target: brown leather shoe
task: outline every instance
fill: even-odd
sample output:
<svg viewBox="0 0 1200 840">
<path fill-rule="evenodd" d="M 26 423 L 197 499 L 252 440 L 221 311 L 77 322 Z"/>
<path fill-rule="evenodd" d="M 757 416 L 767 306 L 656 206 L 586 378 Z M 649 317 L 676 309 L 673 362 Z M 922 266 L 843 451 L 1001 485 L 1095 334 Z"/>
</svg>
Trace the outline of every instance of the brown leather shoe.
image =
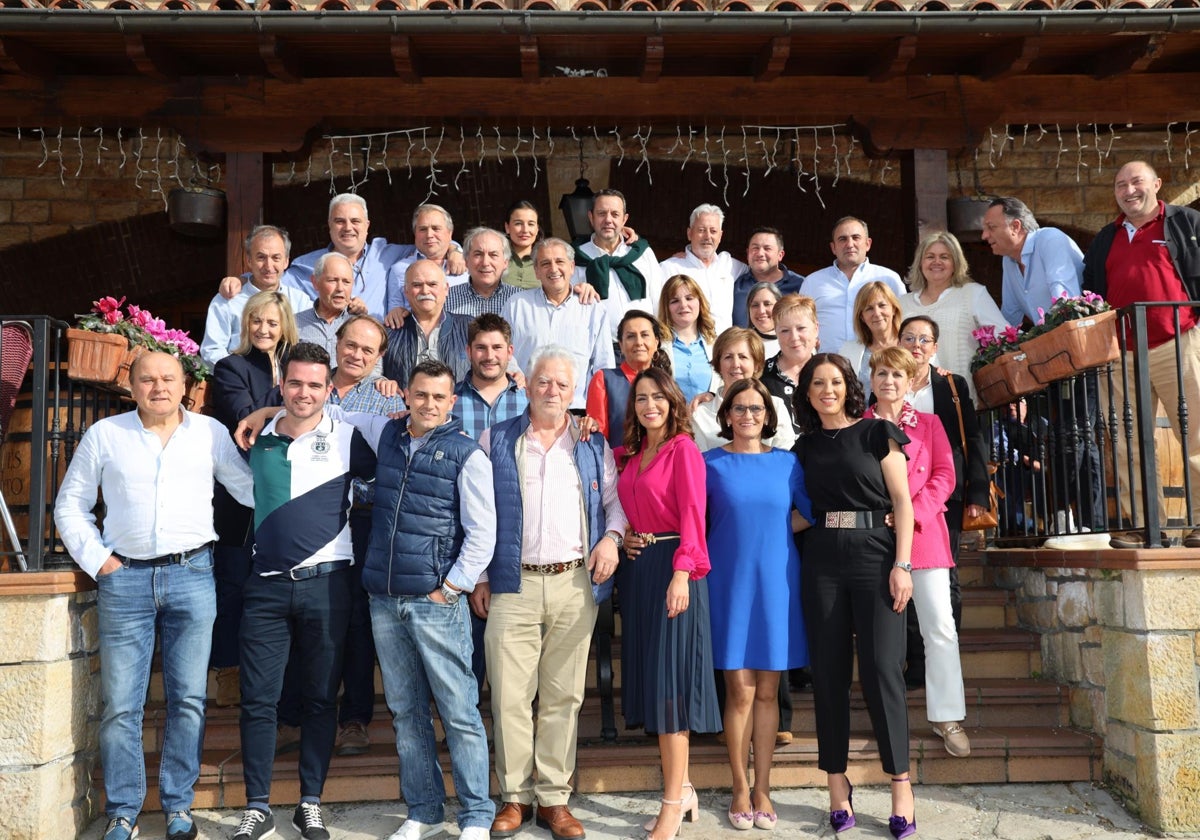
<svg viewBox="0 0 1200 840">
<path fill-rule="evenodd" d="M 577 819 L 573 817 L 566 805 L 545 807 L 538 807 L 536 813 L 536 824 L 540 827 L 549 829 L 555 840 L 581 840 L 586 837 L 583 826 Z"/>
<path fill-rule="evenodd" d="M 524 824 L 530 820 L 533 815 L 533 806 L 514 802 L 504 802 L 497 814 L 491 828 L 491 836 L 501 838 L 510 837 L 519 832 Z"/>
</svg>

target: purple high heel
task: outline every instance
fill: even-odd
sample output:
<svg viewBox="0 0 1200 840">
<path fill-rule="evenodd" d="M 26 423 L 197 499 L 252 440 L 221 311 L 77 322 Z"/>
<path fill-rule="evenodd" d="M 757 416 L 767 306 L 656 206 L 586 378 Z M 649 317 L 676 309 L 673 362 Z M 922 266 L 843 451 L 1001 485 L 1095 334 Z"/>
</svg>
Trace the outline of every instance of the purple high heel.
<svg viewBox="0 0 1200 840">
<path fill-rule="evenodd" d="M 830 811 L 829 818 L 830 824 L 835 833 L 841 833 L 855 827 L 856 823 L 854 811 L 840 810 Z M 849 788 L 848 800 L 852 810 L 853 808 L 853 784 L 848 782 Z"/>
<path fill-rule="evenodd" d="M 915 834 L 917 830 L 914 806 L 914 816 L 911 822 L 905 817 L 900 815 L 893 815 L 889 817 L 889 831 L 895 840 L 902 840 Z M 893 777 L 891 782 L 910 782 L 910 777 L 907 775 L 901 778 Z"/>
</svg>

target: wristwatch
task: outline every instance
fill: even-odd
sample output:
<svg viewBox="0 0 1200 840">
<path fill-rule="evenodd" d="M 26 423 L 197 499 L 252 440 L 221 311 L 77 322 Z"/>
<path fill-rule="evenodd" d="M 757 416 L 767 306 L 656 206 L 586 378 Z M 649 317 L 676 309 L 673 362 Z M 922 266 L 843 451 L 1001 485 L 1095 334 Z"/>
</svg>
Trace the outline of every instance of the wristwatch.
<svg viewBox="0 0 1200 840">
<path fill-rule="evenodd" d="M 613 541 L 618 549 L 622 549 L 624 541 L 623 535 L 616 531 L 611 530 L 606 532 L 604 536 L 607 537 Z"/>
<path fill-rule="evenodd" d="M 896 561 L 894 564 L 894 568 L 897 568 L 907 572 L 911 573 L 913 568 L 912 563 L 908 561 Z"/>
<path fill-rule="evenodd" d="M 446 600 L 448 604 L 452 605 L 456 604 L 462 594 L 460 590 L 457 590 L 449 586 L 448 582 L 443 582 L 440 588 L 441 593 Z"/>
</svg>

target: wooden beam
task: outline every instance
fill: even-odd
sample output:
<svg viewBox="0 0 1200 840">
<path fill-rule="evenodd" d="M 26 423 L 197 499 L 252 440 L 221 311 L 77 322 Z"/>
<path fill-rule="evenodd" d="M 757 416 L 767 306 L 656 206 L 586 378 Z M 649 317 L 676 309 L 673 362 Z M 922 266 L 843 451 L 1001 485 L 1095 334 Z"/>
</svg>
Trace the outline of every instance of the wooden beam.
<svg viewBox="0 0 1200 840">
<path fill-rule="evenodd" d="M 0 37 L 0 70 L 15 75 L 25 75 L 43 78 L 54 77 L 58 71 L 56 66 L 58 63 L 53 55 L 32 46 L 26 42 L 8 37 Z"/>
<path fill-rule="evenodd" d="M 392 35 L 390 39 L 390 48 L 395 74 L 400 80 L 408 84 L 420 84 L 422 79 L 416 64 L 415 56 L 412 49 L 412 45 L 409 37 L 405 35 Z"/>
<path fill-rule="evenodd" d="M 949 187 L 946 150 L 932 149 L 915 149 L 901 156 L 901 170 L 902 220 L 904 239 L 904 254 L 913 254 L 921 238 L 927 233 L 934 230 L 945 230 L 947 225 L 947 203 Z"/>
<path fill-rule="evenodd" d="M 645 39 L 640 78 L 640 82 L 644 84 L 652 84 L 658 81 L 661 75 L 664 56 L 664 44 L 662 36 L 650 36 Z"/>
<path fill-rule="evenodd" d="M 1162 32 L 1126 40 L 1118 46 L 1108 46 L 1103 53 L 1097 55 L 1093 64 L 1091 74 L 1095 79 L 1106 79 L 1125 74 L 1143 72 L 1154 59 L 1161 53 L 1166 37 Z"/>
<path fill-rule="evenodd" d="M 905 74 L 909 65 L 916 53 L 917 39 L 916 35 L 908 35 L 894 39 L 891 43 L 874 61 L 866 61 L 867 75 L 871 82 L 884 82 Z"/>
<path fill-rule="evenodd" d="M 756 82 L 768 82 L 772 81 L 780 76 L 790 55 L 791 38 L 786 36 L 779 36 L 771 39 L 755 59 L 754 66 L 754 78 Z"/>
<path fill-rule="evenodd" d="M 124 37 L 127 55 L 139 73 L 157 79 L 173 79 L 179 75 L 178 69 L 170 57 L 159 45 L 147 43 L 141 34 L 126 34 Z"/>
<path fill-rule="evenodd" d="M 303 77 L 298 60 L 293 52 L 282 39 L 271 33 L 261 33 L 258 37 L 259 53 L 270 75 L 275 78 L 287 83 L 298 83 Z"/>
<path fill-rule="evenodd" d="M 1008 78 L 1014 75 L 1024 73 L 1031 63 L 1038 57 L 1040 50 L 1040 40 L 1035 37 L 1027 37 L 1002 46 L 983 55 L 977 75 L 982 80 L 991 81 Z"/>
<path fill-rule="evenodd" d="M 231 275 L 240 275 L 244 269 L 244 240 L 253 228 L 268 218 L 269 211 L 267 203 L 270 192 L 270 167 L 263 153 L 231 153 L 226 155 L 225 185 L 227 208 L 226 270 Z"/>
<path fill-rule="evenodd" d="M 525 82 L 530 83 L 536 82 L 540 76 L 540 61 L 538 40 L 537 36 L 529 35 L 522 35 L 520 39 L 520 50 L 522 77 Z"/>
</svg>

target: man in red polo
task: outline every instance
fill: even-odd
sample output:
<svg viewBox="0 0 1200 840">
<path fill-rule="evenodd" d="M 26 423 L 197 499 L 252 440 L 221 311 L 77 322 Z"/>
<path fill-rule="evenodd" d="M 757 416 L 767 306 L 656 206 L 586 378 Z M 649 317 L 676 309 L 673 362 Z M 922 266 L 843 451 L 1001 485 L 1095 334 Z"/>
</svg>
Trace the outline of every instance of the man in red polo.
<svg viewBox="0 0 1200 840">
<path fill-rule="evenodd" d="M 1138 302 L 1200 300 L 1200 213 L 1185 206 L 1167 205 L 1157 198 L 1162 182 L 1152 167 L 1142 160 L 1126 163 L 1116 175 L 1114 193 L 1121 215 L 1100 231 L 1086 254 L 1082 286 L 1103 296 L 1115 309 Z M 1151 396 L 1163 404 L 1177 439 L 1183 439 L 1177 408 L 1181 394 L 1193 418 L 1200 414 L 1200 332 L 1194 329 L 1198 320 L 1193 308 L 1179 308 L 1177 330 L 1174 307 L 1157 307 L 1146 310 Z M 1190 519 L 1193 524 L 1200 523 L 1200 422 L 1190 422 L 1187 434 L 1188 467 L 1193 491 Z M 1125 474 L 1126 446 L 1124 433 L 1119 433 L 1115 442 L 1121 476 L 1121 511 L 1130 511 L 1130 487 Z M 1141 533 L 1116 533 L 1110 544 L 1115 548 L 1138 548 L 1144 545 Z M 1119 414 L 1123 412 L 1124 385 L 1116 376 L 1113 397 Z M 1200 526 L 1184 536 L 1185 546 L 1200 549 Z M 1141 493 L 1139 453 L 1134 450 L 1134 487 Z M 1124 361 L 1132 377 L 1133 351 Z M 1165 523 L 1165 510 L 1159 490 L 1160 519 Z M 1176 353 L 1181 360 L 1177 370 Z"/>
</svg>

